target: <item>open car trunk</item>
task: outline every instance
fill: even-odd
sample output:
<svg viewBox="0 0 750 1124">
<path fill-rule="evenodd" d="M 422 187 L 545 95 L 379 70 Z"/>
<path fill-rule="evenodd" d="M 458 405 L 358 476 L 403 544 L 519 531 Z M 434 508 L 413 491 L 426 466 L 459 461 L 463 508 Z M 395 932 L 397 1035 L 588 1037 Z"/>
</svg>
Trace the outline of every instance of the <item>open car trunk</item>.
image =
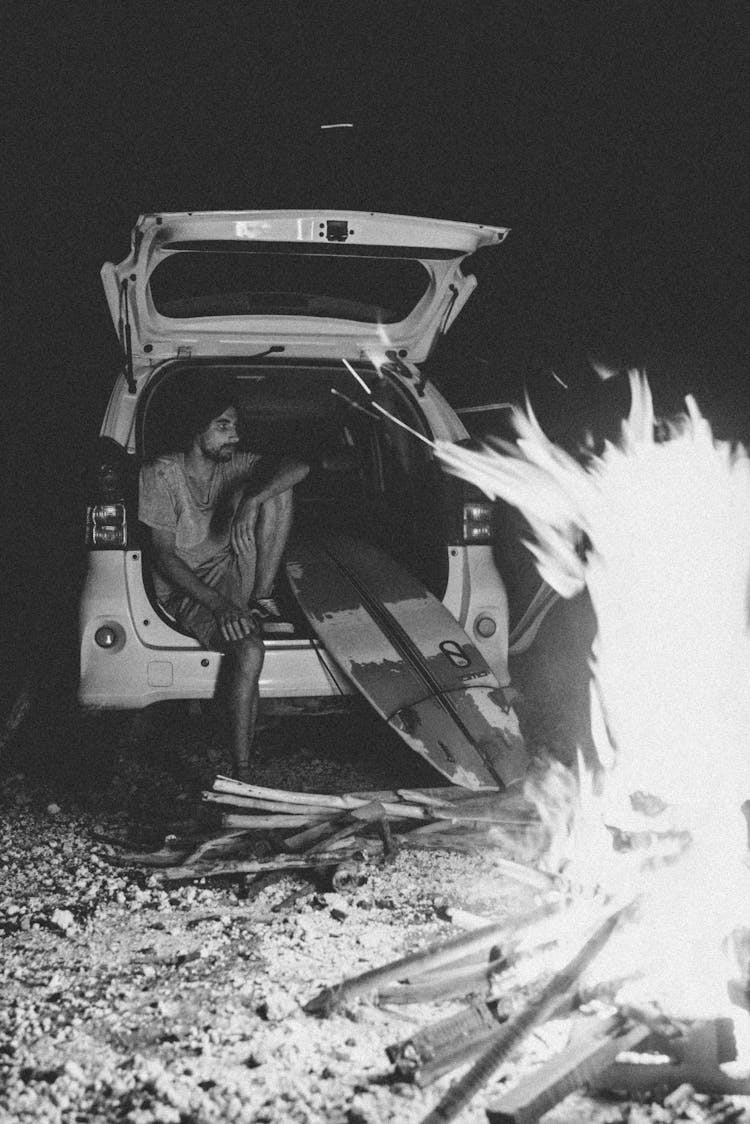
<svg viewBox="0 0 750 1124">
<path fill-rule="evenodd" d="M 444 596 L 448 571 L 447 547 L 448 493 L 456 484 L 441 473 L 426 446 L 387 419 L 355 409 L 333 390 L 366 406 L 367 397 L 344 368 L 320 362 L 257 361 L 236 359 L 173 361 L 154 375 L 140 405 L 137 429 L 137 459 L 141 462 L 181 447 L 186 375 L 235 380 L 240 417 L 241 447 L 269 457 L 290 455 L 310 463 L 310 473 L 295 490 L 294 534 L 315 537 L 326 531 L 345 534 L 383 548 L 439 598 Z M 374 400 L 407 424 L 418 429 L 424 428 L 405 391 L 366 365 L 361 366 L 362 375 L 371 386 Z M 307 626 L 281 576 L 279 595 L 298 635 L 307 635 Z M 148 535 L 143 529 L 144 578 L 151 591 Z"/>
</svg>

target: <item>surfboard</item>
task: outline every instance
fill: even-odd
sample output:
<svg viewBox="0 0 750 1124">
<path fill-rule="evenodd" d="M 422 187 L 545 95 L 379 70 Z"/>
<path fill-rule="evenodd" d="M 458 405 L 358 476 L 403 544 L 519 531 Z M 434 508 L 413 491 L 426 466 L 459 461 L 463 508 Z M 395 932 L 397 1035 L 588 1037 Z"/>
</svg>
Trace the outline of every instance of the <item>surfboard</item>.
<svg viewBox="0 0 750 1124">
<path fill-rule="evenodd" d="M 464 630 L 437 597 L 383 551 L 370 544 L 343 536 L 325 534 L 316 539 L 296 538 L 286 550 L 286 572 L 293 593 L 318 639 L 358 690 L 410 747 L 453 783 L 466 788 L 508 787 L 523 778 L 528 758 L 516 715 L 491 669 Z"/>
</svg>

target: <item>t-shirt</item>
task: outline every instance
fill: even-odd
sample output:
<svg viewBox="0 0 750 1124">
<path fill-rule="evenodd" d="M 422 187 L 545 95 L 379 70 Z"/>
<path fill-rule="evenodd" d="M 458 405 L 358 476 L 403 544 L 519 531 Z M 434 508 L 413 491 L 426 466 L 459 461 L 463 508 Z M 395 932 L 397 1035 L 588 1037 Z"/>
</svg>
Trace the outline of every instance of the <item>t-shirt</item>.
<svg viewBox="0 0 750 1124">
<path fill-rule="evenodd" d="M 199 577 L 223 558 L 229 561 L 232 555 L 229 539 L 233 517 L 242 494 L 242 485 L 249 480 L 259 459 L 258 454 L 237 452 L 230 461 L 216 463 L 206 498 L 201 497 L 187 475 L 183 453 L 167 454 L 143 465 L 140 472 L 139 495 L 139 520 L 153 528 L 172 531 L 175 535 L 175 552 Z M 154 572 L 155 592 L 160 601 L 165 601 L 177 591 L 160 573 Z"/>
</svg>

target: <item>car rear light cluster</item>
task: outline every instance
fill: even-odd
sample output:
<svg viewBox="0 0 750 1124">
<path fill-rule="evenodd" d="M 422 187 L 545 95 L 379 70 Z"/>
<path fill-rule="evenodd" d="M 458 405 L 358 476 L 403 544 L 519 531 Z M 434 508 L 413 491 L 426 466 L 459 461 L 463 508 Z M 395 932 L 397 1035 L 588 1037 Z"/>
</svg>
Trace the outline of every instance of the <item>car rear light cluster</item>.
<svg viewBox="0 0 750 1124">
<path fill-rule="evenodd" d="M 463 504 L 463 541 L 468 544 L 486 544 L 492 541 L 492 516 L 493 504 L 488 501 L 478 501 L 472 500 Z"/>
<path fill-rule="evenodd" d="M 93 549 L 124 549 L 127 544 L 127 521 L 126 508 L 123 502 L 97 504 L 88 506 L 86 514 L 86 545 Z"/>
<path fill-rule="evenodd" d="M 128 526 L 126 476 L 123 450 L 107 439 L 101 439 L 98 453 L 92 462 L 87 478 L 88 502 L 86 509 L 86 544 L 89 549 L 100 550 L 122 550 L 128 546 Z"/>
</svg>

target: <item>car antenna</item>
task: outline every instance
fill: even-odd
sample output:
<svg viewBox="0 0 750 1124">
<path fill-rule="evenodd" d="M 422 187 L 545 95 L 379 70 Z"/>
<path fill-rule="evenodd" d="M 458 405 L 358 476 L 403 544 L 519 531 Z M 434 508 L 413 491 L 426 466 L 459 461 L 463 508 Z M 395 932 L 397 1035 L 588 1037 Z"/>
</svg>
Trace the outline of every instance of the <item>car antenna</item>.
<svg viewBox="0 0 750 1124">
<path fill-rule="evenodd" d="M 128 279 L 126 278 L 122 281 L 121 290 L 121 309 L 124 309 L 124 324 L 121 316 L 120 322 L 122 334 L 122 342 L 125 353 L 125 375 L 129 394 L 135 394 L 137 389 L 134 376 L 133 365 L 131 330 L 129 315 L 128 288 Z"/>
</svg>

